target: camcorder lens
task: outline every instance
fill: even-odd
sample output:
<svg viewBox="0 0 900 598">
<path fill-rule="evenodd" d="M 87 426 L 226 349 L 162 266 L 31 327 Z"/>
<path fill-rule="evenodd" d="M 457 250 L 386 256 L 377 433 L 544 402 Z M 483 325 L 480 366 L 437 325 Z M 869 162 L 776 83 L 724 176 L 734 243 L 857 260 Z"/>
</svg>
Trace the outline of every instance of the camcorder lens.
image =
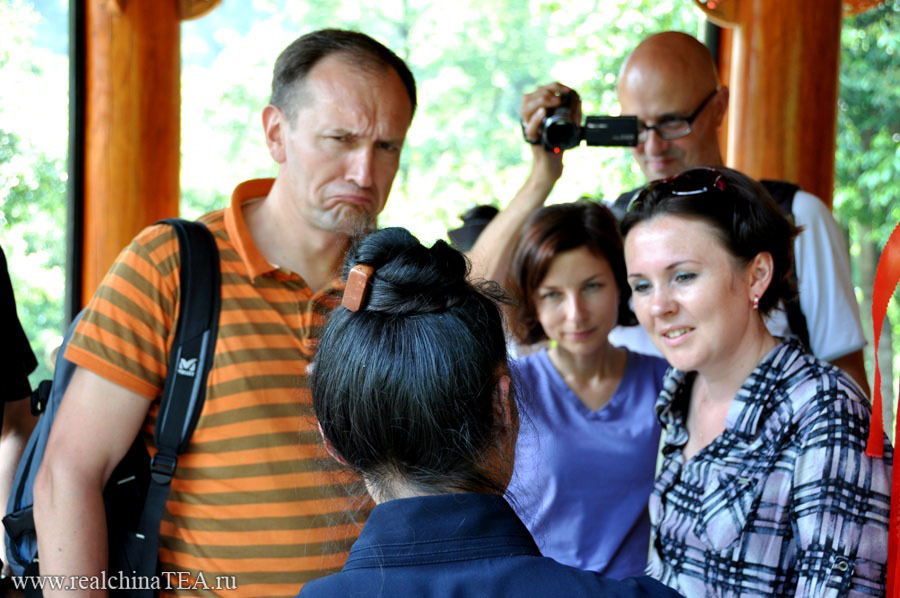
<svg viewBox="0 0 900 598">
<path fill-rule="evenodd" d="M 554 114 L 546 118 L 543 123 L 542 142 L 544 149 L 551 151 L 568 149 L 577 146 L 581 140 L 581 132 L 579 126 L 569 119 L 569 109 L 558 109 Z"/>
</svg>

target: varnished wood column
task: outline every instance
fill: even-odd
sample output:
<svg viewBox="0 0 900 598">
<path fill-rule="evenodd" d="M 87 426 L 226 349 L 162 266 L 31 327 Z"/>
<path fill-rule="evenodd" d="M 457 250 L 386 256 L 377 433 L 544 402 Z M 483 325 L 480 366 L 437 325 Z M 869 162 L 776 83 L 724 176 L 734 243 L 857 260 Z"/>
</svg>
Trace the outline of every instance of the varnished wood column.
<svg viewBox="0 0 900 598">
<path fill-rule="evenodd" d="M 732 52 L 734 37 L 734 30 L 731 28 L 722 28 L 719 33 L 719 50 L 717 58 L 718 72 L 721 84 L 729 87 L 732 70 Z M 729 125 L 727 117 L 720 126 L 718 133 L 720 148 L 723 148 L 727 153 L 729 134 Z M 733 94 L 730 98 L 730 103 L 732 107 L 735 100 Z"/>
<path fill-rule="evenodd" d="M 842 2 L 837 0 L 719 0 L 703 3 L 711 18 L 722 20 L 721 25 L 732 27 L 731 36 L 730 76 L 726 82 L 732 90 L 728 120 L 727 164 L 758 178 L 775 178 L 793 181 L 831 205 L 833 190 Z"/>
<path fill-rule="evenodd" d="M 179 198 L 180 106 L 180 20 L 177 0 L 84 0 L 86 4 L 86 113 L 84 185 L 83 303 L 89 299 L 116 256 L 139 230 L 158 219 L 177 215 Z"/>
</svg>

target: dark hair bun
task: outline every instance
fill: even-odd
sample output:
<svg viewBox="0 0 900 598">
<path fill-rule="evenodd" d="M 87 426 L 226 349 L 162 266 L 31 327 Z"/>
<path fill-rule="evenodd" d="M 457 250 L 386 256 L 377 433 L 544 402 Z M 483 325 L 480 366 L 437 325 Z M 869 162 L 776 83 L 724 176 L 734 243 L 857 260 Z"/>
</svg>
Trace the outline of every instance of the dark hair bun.
<svg viewBox="0 0 900 598">
<path fill-rule="evenodd" d="M 431 248 L 426 248 L 404 228 L 395 227 L 378 230 L 359 241 L 347 254 L 343 275 L 345 279 L 351 267 L 361 263 L 373 266 L 374 272 L 369 283 L 368 297 L 363 310 L 400 315 L 440 312 L 459 304 L 467 292 L 466 281 L 469 265 L 464 256 L 439 239 Z"/>
<path fill-rule="evenodd" d="M 499 376 L 507 369 L 505 338 L 501 312 L 493 296 L 481 286 L 466 282 L 468 263 L 464 256 L 441 241 L 426 249 L 405 228 L 380 229 L 356 243 L 347 256 L 345 274 L 360 262 L 374 268 L 368 282 L 368 298 L 357 311 L 339 307 L 330 315 L 318 345 L 310 386 L 314 410 L 326 438 L 351 468 L 366 475 L 366 482 L 389 489 L 398 476 L 411 485 L 443 491 L 503 491 L 506 481 L 485 466 L 484 455 L 494 447 L 500 424 L 494 418 L 494 396 Z"/>
</svg>

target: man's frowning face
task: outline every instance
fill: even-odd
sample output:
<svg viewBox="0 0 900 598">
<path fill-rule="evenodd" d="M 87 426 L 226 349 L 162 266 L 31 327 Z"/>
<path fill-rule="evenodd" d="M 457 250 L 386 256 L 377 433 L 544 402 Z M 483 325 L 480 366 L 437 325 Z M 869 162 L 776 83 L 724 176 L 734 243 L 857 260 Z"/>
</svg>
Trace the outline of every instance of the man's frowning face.
<svg viewBox="0 0 900 598">
<path fill-rule="evenodd" d="M 281 155 L 275 157 L 291 191 L 293 209 L 314 228 L 331 232 L 354 234 L 374 227 L 376 217 L 384 207 L 399 165 L 400 154 L 413 113 L 410 98 L 398 74 L 391 67 L 361 68 L 347 55 L 333 54 L 320 60 L 310 71 L 292 100 L 299 104 L 292 119 L 276 108 L 281 124 Z"/>
</svg>

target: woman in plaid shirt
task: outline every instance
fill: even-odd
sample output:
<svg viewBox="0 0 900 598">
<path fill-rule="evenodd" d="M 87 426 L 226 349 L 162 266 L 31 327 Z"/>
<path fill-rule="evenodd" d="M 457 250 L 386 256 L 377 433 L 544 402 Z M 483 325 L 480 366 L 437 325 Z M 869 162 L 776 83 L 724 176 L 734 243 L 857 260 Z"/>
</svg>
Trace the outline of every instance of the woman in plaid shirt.
<svg viewBox="0 0 900 598">
<path fill-rule="evenodd" d="M 648 573 L 687 596 L 810 596 L 883 595 L 886 573 L 891 453 L 883 459 L 865 456 L 870 413 L 868 400 L 854 382 L 839 369 L 812 356 L 797 340 L 773 337 L 766 328 L 764 317 L 796 293 L 792 253 L 793 239 L 799 233 L 757 182 L 730 169 L 696 168 L 648 185 L 633 203 L 623 222 L 627 268 L 637 317 L 673 368 L 667 375 L 655 408 L 665 434 L 661 467 L 649 505 L 654 536 Z"/>
</svg>

